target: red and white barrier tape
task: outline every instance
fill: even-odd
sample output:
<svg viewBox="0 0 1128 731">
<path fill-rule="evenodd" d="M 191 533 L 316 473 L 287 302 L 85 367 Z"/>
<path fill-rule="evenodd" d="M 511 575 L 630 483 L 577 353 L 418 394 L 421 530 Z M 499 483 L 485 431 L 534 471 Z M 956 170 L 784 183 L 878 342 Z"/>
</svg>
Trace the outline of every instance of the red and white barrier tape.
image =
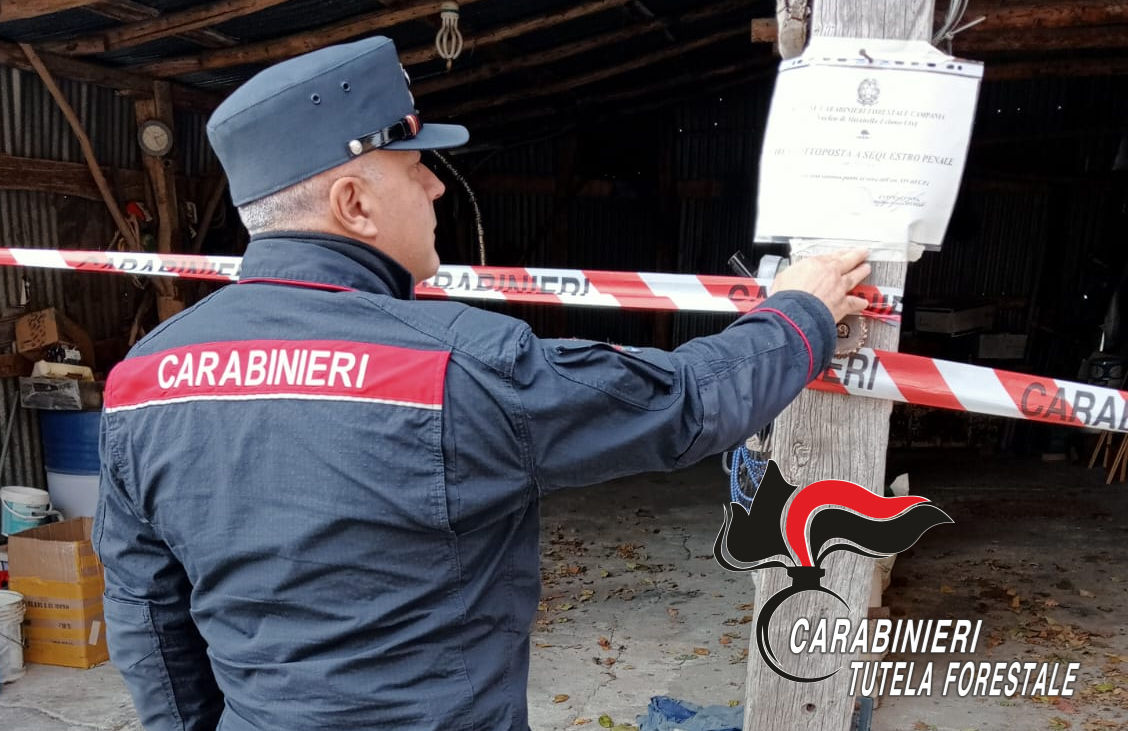
<svg viewBox="0 0 1128 731">
<path fill-rule="evenodd" d="M 1128 432 L 1128 392 L 1097 386 L 985 367 L 940 360 L 901 353 L 863 349 L 857 353 L 834 361 L 809 387 L 816 390 L 875 398 L 913 404 L 1043 422 L 1067 426 L 1090 427 L 1111 431 Z"/>
<path fill-rule="evenodd" d="M 1128 432 L 1128 392 L 1031 375 L 892 352 L 865 349 L 836 361 L 810 385 L 812 389 L 1064 425 Z M 417 286 L 417 296 L 674 311 L 740 313 L 748 311 L 766 296 L 767 281 L 735 277 L 523 268 L 444 266 L 434 278 Z M 238 280 L 241 257 L 34 249 L 0 248 L 0 266 L 20 266 L 225 281 Z M 863 286 L 857 291 L 873 304 L 865 313 L 881 319 L 899 320 L 901 290 Z"/>
<path fill-rule="evenodd" d="M 463 300 L 488 300 L 540 304 L 562 304 L 610 308 L 733 314 L 749 311 L 765 298 L 771 281 L 730 276 L 642 273 L 585 270 L 462 266 L 442 266 L 435 277 L 417 285 L 416 293 L 419 298 L 447 298 Z M 238 280 L 241 257 L 36 249 L 0 248 L 0 265 L 20 266 L 224 281 Z M 882 320 L 899 321 L 901 309 L 902 289 L 864 285 L 854 291 L 871 303 L 865 314 Z"/>
</svg>

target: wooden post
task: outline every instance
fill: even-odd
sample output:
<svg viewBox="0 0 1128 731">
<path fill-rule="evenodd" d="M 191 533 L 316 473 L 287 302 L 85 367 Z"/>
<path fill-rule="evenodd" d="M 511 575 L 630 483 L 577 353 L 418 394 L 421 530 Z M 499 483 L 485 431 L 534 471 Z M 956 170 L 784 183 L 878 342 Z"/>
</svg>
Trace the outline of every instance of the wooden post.
<svg viewBox="0 0 1128 731">
<path fill-rule="evenodd" d="M 142 154 L 143 163 L 154 193 L 158 226 L 157 249 L 159 253 L 170 253 L 185 250 L 175 176 L 174 161 L 169 156 L 159 157 Z M 153 85 L 153 98 L 135 101 L 135 113 L 138 125 L 150 120 L 158 120 L 174 131 L 173 110 L 169 82 L 155 81 Z M 155 278 L 154 283 L 158 296 L 158 316 L 161 321 L 183 309 L 184 305 L 177 293 L 178 289 L 173 281 L 163 278 Z"/>
<path fill-rule="evenodd" d="M 835 617 L 849 617 L 854 628 L 866 620 L 875 562 L 850 552 L 839 550 L 826 559 L 823 585 L 841 596 L 849 610 L 823 594 L 805 591 L 781 605 L 772 620 L 770 638 L 781 665 L 800 675 L 826 674 L 836 667 L 845 667 L 830 679 L 812 683 L 793 682 L 778 675 L 761 660 L 754 637 L 750 645 L 744 729 L 803 729 L 807 731 L 841 731 L 849 728 L 854 702 L 850 692 L 850 656 L 795 655 L 786 637 L 799 616 L 814 621 L 826 616 L 832 628 Z M 821 479 L 831 478 L 852 481 L 879 493 L 883 492 L 891 401 L 852 398 L 807 390 L 775 421 L 773 456 L 789 483 L 802 486 Z M 934 0 L 815 0 L 812 10 L 812 35 L 876 38 L 928 39 L 932 32 Z M 768 598 L 791 584 L 782 568 L 760 572 L 756 613 Z M 903 287 L 907 264 L 875 262 L 869 284 Z M 897 351 L 899 326 L 873 322 L 868 347 Z M 811 201 L 813 215 L 817 215 L 818 201 Z"/>
</svg>

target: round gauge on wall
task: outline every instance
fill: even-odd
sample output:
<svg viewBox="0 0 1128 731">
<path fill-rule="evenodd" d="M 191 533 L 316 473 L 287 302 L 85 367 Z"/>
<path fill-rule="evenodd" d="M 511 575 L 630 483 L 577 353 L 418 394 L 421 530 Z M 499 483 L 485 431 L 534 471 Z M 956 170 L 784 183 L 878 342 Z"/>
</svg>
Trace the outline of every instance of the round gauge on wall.
<svg viewBox="0 0 1128 731">
<path fill-rule="evenodd" d="M 173 137 L 172 130 L 165 124 L 158 120 L 148 120 L 141 124 L 138 131 L 138 140 L 143 152 L 149 155 L 158 157 L 166 155 L 170 151 L 173 144 Z"/>
</svg>

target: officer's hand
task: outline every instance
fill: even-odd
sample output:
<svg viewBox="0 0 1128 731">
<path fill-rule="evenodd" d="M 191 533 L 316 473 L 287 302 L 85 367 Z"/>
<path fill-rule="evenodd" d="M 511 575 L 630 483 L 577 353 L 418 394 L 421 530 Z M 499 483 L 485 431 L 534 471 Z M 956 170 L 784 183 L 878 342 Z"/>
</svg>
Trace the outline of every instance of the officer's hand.
<svg viewBox="0 0 1128 731">
<path fill-rule="evenodd" d="M 865 260 L 869 251 L 865 249 L 852 249 L 841 253 L 821 255 L 799 260 L 776 276 L 771 288 L 771 293 L 789 290 L 805 291 L 820 299 L 829 309 L 836 322 L 841 321 L 847 315 L 859 313 L 866 308 L 866 299 L 846 294 L 870 275 L 871 267 Z"/>
</svg>

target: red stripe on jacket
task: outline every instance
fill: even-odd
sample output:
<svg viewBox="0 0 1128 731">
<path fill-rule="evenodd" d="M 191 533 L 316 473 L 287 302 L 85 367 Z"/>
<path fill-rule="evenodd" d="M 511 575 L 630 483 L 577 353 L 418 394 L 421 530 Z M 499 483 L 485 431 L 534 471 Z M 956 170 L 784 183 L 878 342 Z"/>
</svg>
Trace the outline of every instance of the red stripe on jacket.
<svg viewBox="0 0 1128 731">
<path fill-rule="evenodd" d="M 431 351 L 349 341 L 323 340 L 249 340 L 206 343 L 171 349 L 123 361 L 110 373 L 105 392 L 105 409 L 114 410 L 193 400 L 230 400 L 276 398 L 294 398 L 369 401 L 432 409 L 441 408 L 448 351 Z"/>
</svg>

